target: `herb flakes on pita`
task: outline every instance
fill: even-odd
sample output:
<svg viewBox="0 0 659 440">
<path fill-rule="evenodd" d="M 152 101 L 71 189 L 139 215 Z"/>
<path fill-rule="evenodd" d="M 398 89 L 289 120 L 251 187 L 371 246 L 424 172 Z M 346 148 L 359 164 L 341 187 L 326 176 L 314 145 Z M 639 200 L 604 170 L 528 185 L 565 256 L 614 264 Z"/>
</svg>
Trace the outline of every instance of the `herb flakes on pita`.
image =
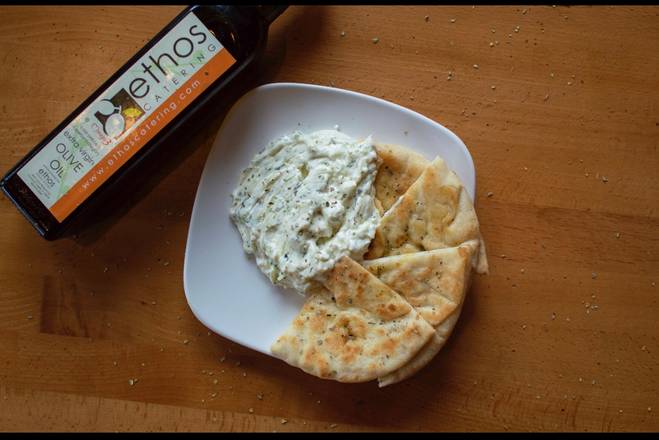
<svg viewBox="0 0 659 440">
<path fill-rule="evenodd" d="M 299 313 L 285 332 L 276 340 L 271 349 L 274 355 L 308 373 L 324 379 L 332 379 L 342 382 L 363 382 L 376 379 L 397 370 L 410 361 L 435 334 L 434 328 L 422 318 L 420 314 L 399 295 L 350 258 L 344 256 L 327 275 L 324 288 L 320 288 L 310 295 Z"/>
</svg>

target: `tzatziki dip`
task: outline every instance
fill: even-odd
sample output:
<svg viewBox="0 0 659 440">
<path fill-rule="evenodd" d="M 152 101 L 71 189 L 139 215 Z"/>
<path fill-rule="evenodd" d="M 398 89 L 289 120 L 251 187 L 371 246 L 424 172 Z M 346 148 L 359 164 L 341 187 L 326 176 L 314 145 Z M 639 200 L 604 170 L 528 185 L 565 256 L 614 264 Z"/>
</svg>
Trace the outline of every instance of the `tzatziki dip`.
<svg viewBox="0 0 659 440">
<path fill-rule="evenodd" d="M 230 216 L 241 236 L 245 253 L 253 254 L 260 270 L 276 285 L 304 293 L 345 255 L 360 261 L 375 234 L 380 216 L 375 204 L 374 183 L 377 171 L 378 159 L 371 137 L 358 141 L 336 130 L 322 130 L 307 134 L 296 131 L 273 141 L 255 156 L 247 168 L 242 171 L 238 185 L 232 194 Z"/>
</svg>

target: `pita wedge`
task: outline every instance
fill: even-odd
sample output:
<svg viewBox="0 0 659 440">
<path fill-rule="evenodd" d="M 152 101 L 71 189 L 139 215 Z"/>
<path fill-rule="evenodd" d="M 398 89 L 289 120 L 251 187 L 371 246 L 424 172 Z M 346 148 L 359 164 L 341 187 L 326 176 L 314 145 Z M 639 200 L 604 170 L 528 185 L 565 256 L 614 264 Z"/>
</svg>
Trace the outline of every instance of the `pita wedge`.
<svg viewBox="0 0 659 440">
<path fill-rule="evenodd" d="M 462 243 L 474 239 L 480 241 L 479 258 L 473 260 L 475 270 L 479 273 L 487 273 L 488 267 L 484 244 L 482 242 L 478 221 L 473 204 L 457 175 L 449 169 L 443 159 L 437 157 L 425 169 L 409 188 L 383 216 L 365 259 L 369 260 L 392 255 L 397 255 L 458 246 Z"/>
<path fill-rule="evenodd" d="M 375 187 L 376 199 L 379 203 L 381 208 L 381 214 L 387 211 L 407 190 L 421 174 L 429 163 L 427 159 L 421 155 L 411 150 L 401 146 L 386 144 L 376 144 L 375 146 L 380 162 L 374 185 Z"/>
<path fill-rule="evenodd" d="M 300 312 L 282 336 L 277 339 L 271 348 L 273 354 L 286 362 L 320 378 L 336 380 L 340 382 L 364 382 L 385 376 L 407 364 L 435 334 L 435 329 L 412 307 L 398 294 L 353 260 L 344 256 L 328 274 L 324 287 L 310 294 Z"/>
<path fill-rule="evenodd" d="M 478 256 L 479 240 L 472 240 L 457 247 L 386 257 L 363 262 L 364 267 L 393 289 L 402 295 L 435 329 L 435 334 L 417 354 L 406 364 L 394 372 L 379 378 L 379 386 L 383 387 L 400 381 L 413 375 L 431 361 L 447 341 L 458 319 L 469 283 L 473 258 Z"/>
<path fill-rule="evenodd" d="M 446 343 L 461 314 L 462 304 L 445 321 L 436 328 L 436 332 L 426 345 L 417 353 L 417 355 L 401 368 L 378 379 L 378 385 L 380 388 L 400 382 L 414 375 L 429 363 L 437 354 Z"/>
</svg>

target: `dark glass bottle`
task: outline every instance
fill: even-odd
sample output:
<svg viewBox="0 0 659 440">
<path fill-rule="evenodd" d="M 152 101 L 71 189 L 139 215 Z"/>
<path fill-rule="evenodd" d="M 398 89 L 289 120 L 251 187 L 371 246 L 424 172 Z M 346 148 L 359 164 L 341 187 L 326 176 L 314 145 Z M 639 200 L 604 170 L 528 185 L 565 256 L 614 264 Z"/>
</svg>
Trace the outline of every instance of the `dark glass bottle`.
<svg viewBox="0 0 659 440">
<path fill-rule="evenodd" d="M 182 12 L 119 70 L 102 85 L 6 174 L 0 183 L 4 192 L 43 237 L 50 240 L 60 237 L 84 224 L 94 211 L 130 186 L 137 170 L 182 126 L 211 100 L 256 63 L 263 53 L 270 23 L 285 10 L 287 6 L 243 6 L 200 5 L 188 7 Z"/>
</svg>

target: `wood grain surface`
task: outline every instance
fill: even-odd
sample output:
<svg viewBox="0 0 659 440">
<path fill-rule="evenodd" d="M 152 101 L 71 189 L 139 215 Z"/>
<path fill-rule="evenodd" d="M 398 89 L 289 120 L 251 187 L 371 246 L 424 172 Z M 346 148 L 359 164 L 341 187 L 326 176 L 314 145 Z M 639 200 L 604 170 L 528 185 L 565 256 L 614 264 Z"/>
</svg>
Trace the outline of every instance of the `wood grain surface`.
<svg viewBox="0 0 659 440">
<path fill-rule="evenodd" d="M 476 277 L 454 334 L 439 355 L 414 378 L 381 390 L 375 383 L 341 384 L 314 378 L 275 359 L 250 350 L 209 332 L 193 316 L 183 295 L 182 270 L 187 231 L 197 184 L 223 113 L 189 138 L 191 149 L 122 214 L 71 240 L 43 241 L 6 198 L 0 200 L 0 430 L 369 431 L 659 431 L 659 151 L 659 7 L 470 7 L 402 7 L 294 6 L 272 25 L 263 71 L 250 83 L 235 87 L 244 91 L 265 82 L 286 81 L 331 85 L 377 96 L 413 109 L 447 126 L 462 138 L 472 153 L 477 172 L 477 211 L 490 256 L 490 275 Z M 179 7 L 33 7 L 0 7 L 0 168 L 6 171 L 183 8 Z"/>
</svg>

